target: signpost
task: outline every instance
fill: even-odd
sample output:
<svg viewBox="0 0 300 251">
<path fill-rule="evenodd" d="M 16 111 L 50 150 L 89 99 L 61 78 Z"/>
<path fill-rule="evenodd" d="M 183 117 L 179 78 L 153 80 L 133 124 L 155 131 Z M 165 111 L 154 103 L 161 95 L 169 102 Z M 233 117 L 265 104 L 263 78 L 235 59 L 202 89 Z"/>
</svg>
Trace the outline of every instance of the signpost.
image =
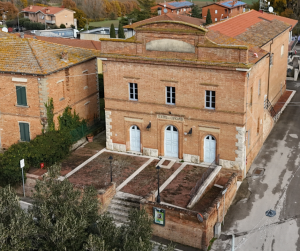
<svg viewBox="0 0 300 251">
<path fill-rule="evenodd" d="M 23 184 L 23 188 L 24 198 L 25 196 L 25 191 L 24 180 L 24 176 L 23 169 L 25 166 L 25 162 L 23 158 L 21 161 L 20 159 L 20 167 L 22 170 L 22 176 Z"/>
</svg>

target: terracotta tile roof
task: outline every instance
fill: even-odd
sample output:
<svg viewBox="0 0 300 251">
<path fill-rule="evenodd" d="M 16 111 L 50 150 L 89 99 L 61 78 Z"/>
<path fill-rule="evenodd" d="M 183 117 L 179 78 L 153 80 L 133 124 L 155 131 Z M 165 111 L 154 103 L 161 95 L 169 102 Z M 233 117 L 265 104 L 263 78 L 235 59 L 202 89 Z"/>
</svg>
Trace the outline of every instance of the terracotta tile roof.
<svg viewBox="0 0 300 251">
<path fill-rule="evenodd" d="M 252 44 L 246 41 L 244 41 L 224 35 L 217 31 L 215 31 L 209 30 L 209 31 L 206 35 L 210 40 L 218 44 L 219 45 L 233 45 L 248 46 L 249 49 L 248 56 L 249 63 L 253 63 L 254 64 L 258 61 L 263 57 L 269 53 L 259 47 Z M 257 53 L 257 58 L 254 53 Z"/>
<path fill-rule="evenodd" d="M 188 8 L 193 6 L 193 3 L 188 1 L 181 1 L 179 2 L 175 1 L 171 1 L 173 2 L 159 3 L 155 6 L 151 8 L 157 8 L 158 5 L 164 7 L 164 5 L 166 5 L 166 9 L 167 8 L 174 10 L 186 7 L 188 7 Z"/>
<path fill-rule="evenodd" d="M 100 55 L 100 52 L 95 50 L 90 50 L 74 47 L 41 41 L 40 40 L 27 38 L 22 39 L 15 36 L 5 37 L 0 39 L 0 72 L 12 72 L 42 75 L 46 75 L 56 71 L 60 70 L 96 57 Z M 68 61 L 63 61 L 60 56 L 62 51 L 67 52 L 68 54 Z"/>
<path fill-rule="evenodd" d="M 247 29 L 247 31 L 235 37 L 236 38 L 240 40 L 246 41 L 250 43 L 254 44 L 260 47 L 262 46 L 271 40 L 279 34 L 286 30 L 290 27 L 290 25 L 281 21 L 275 19 L 271 21 L 266 20 L 262 20 L 262 21 L 253 25 Z"/>
<path fill-rule="evenodd" d="M 11 34 L 6 32 L 0 31 L 0 38 L 14 36 Z"/>
<path fill-rule="evenodd" d="M 206 21 L 203 19 L 195 18 L 187 16 L 174 14 L 172 13 L 168 13 L 166 14 L 160 15 L 155 17 L 140 21 L 132 24 L 133 25 L 127 25 L 123 27 L 125 28 L 129 28 L 134 29 L 138 26 L 144 24 L 157 21 L 177 21 L 184 22 L 192 24 L 199 26 L 205 23 Z"/>
<path fill-rule="evenodd" d="M 218 31 L 225 35 L 232 37 L 235 37 L 247 31 L 248 28 L 255 24 L 260 22 L 265 19 L 271 21 L 275 19 L 287 23 L 293 27 L 297 24 L 297 22 L 299 21 L 288 18 L 282 17 L 275 15 L 271 14 L 263 13 L 253 10 L 241 14 L 209 26 L 208 28 L 211 30 Z"/>
<path fill-rule="evenodd" d="M 25 8 L 21 11 L 24 12 L 33 12 L 35 13 L 39 11 L 43 12 L 45 14 L 53 15 L 67 8 L 55 7 L 50 7 L 34 6 L 29 6 Z M 50 11 L 46 13 L 46 9 Z"/>
<path fill-rule="evenodd" d="M 207 7 L 213 5 L 218 5 L 220 6 L 228 9 L 228 8 L 230 9 L 235 8 L 237 7 L 246 5 L 246 3 L 239 1 L 234 2 L 232 1 L 223 1 L 221 2 L 217 2 L 208 4 L 202 7 L 202 8 Z"/>
<path fill-rule="evenodd" d="M 37 39 L 43 41 L 69 46 L 82 48 L 86 49 L 101 50 L 101 42 L 99 41 L 88 40 L 72 39 L 67 38 L 51 37 L 36 36 L 30 35 L 25 34 L 25 38 L 30 38 Z M 16 34 L 17 36 L 21 36 L 17 33 Z"/>
</svg>

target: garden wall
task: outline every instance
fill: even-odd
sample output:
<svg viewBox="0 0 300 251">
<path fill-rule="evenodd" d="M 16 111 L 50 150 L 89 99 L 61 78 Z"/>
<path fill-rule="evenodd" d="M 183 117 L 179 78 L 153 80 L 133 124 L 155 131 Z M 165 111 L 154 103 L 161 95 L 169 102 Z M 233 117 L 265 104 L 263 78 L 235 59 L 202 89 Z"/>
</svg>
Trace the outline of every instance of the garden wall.
<svg viewBox="0 0 300 251">
<path fill-rule="evenodd" d="M 98 190 L 98 201 L 101 202 L 101 212 L 107 211 L 106 210 L 115 194 L 116 194 L 116 183 L 114 182 L 112 182 L 108 187 L 104 189 Z"/>
</svg>

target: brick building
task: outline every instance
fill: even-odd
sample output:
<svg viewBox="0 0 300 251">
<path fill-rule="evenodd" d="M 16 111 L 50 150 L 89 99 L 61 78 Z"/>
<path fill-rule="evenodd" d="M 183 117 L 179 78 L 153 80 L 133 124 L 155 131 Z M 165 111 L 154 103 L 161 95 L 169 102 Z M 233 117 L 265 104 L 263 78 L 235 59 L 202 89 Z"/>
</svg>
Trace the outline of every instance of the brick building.
<svg viewBox="0 0 300 251">
<path fill-rule="evenodd" d="M 271 115 L 263 106 L 268 99 L 274 104 L 285 90 L 285 78 L 290 24 L 275 19 L 271 20 L 260 19 L 260 21 L 239 30 L 238 34 L 226 35 L 219 33 L 217 24 L 208 29 L 184 22 L 172 21 L 159 21 L 144 23 L 135 27 L 136 35 L 125 41 L 104 39 L 101 43 L 102 57 L 106 58 L 104 65 L 104 74 L 107 138 L 107 148 L 118 151 L 130 151 L 152 156 L 165 156 L 177 158 L 196 163 L 212 163 L 219 156 L 222 167 L 238 170 L 243 177 L 269 133 L 274 123 Z M 228 26 L 221 29 L 235 30 L 229 19 L 224 25 L 228 22 Z M 249 13 L 240 15 L 251 19 Z"/>
<path fill-rule="evenodd" d="M 160 15 L 168 13 L 173 13 L 178 15 L 182 15 L 189 14 L 191 11 L 192 6 L 195 5 L 191 2 L 187 1 L 171 1 L 173 2 L 169 2 L 159 3 L 151 8 L 151 10 L 157 12 L 159 16 Z"/>
<path fill-rule="evenodd" d="M 21 38 L 1 32 L 0 35 L 1 44 L 0 49 L 0 77 L 1 81 L 0 108 L 1 113 L 0 120 L 0 131 L 1 147 L 6 148 L 19 141 L 27 141 L 42 133 L 42 123 L 46 122 L 46 115 L 45 104 L 49 98 L 53 98 L 55 119 L 57 126 L 57 116 L 63 112 L 65 107 L 69 106 L 76 110 L 80 117 L 90 120 L 99 115 L 97 75 L 97 62 L 96 57 L 98 52 L 94 50 L 90 50 L 45 42 L 35 39 L 25 38 Z"/>
<path fill-rule="evenodd" d="M 34 6 L 30 5 L 22 10 L 23 14 L 24 12 L 24 17 L 29 19 L 29 20 L 33 22 L 37 22 L 45 24 L 55 24 L 59 27 L 62 23 L 63 24 L 67 27 L 71 27 L 71 25 L 74 25 L 74 14 L 75 12 L 66 8 L 56 7 L 50 7 Z"/>
<path fill-rule="evenodd" d="M 232 17 L 242 13 L 246 11 L 245 10 L 246 3 L 240 1 L 232 0 L 234 1 L 230 1 L 224 0 L 226 1 L 223 1 L 212 3 L 202 7 L 202 17 L 205 19 L 207 15 L 208 9 L 210 10 L 212 22 L 214 23 L 230 17 Z"/>
</svg>

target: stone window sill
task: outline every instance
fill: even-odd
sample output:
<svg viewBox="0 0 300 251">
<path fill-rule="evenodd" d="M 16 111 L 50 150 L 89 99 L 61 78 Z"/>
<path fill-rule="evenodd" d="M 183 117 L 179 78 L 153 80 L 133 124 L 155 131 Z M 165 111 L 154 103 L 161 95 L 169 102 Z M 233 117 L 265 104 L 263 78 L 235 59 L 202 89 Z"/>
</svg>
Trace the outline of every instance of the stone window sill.
<svg viewBox="0 0 300 251">
<path fill-rule="evenodd" d="M 28 106 L 20 105 L 15 105 L 16 107 L 25 108 L 29 108 L 31 106 L 26 105 Z"/>
</svg>

